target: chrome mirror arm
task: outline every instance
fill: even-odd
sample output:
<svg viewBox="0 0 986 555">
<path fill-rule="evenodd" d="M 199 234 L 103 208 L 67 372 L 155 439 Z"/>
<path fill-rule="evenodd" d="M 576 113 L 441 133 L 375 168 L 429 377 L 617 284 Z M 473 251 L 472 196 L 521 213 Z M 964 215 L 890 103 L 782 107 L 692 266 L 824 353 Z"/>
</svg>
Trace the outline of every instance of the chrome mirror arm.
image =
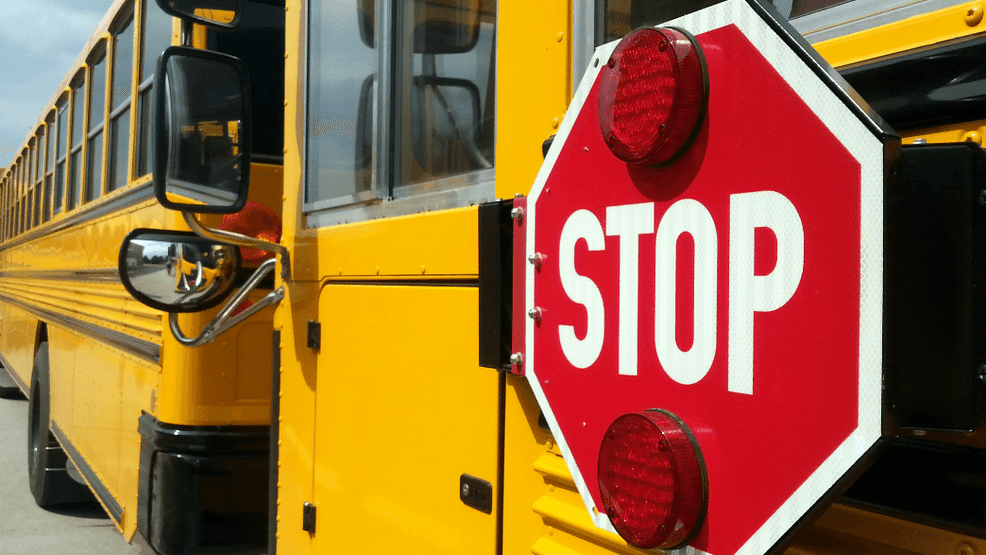
<svg viewBox="0 0 986 555">
<path fill-rule="evenodd" d="M 278 254 L 281 259 L 281 278 L 286 280 L 290 278 L 290 262 L 288 249 L 282 245 L 223 230 L 208 228 L 200 223 L 193 212 L 182 211 L 182 214 L 186 222 L 194 233 L 206 239 L 222 242 L 243 247 L 255 248 Z"/>
<path fill-rule="evenodd" d="M 177 313 L 169 313 L 169 323 L 172 334 L 181 345 L 188 347 L 197 347 L 211 342 L 221 334 L 268 306 L 280 302 L 284 296 L 284 290 L 283 286 L 265 296 L 264 298 L 238 314 L 231 316 L 233 312 L 257 286 L 261 280 L 273 271 L 277 263 L 275 259 L 270 259 L 263 263 L 251 276 L 237 293 L 229 299 L 214 319 L 205 326 L 198 336 L 191 338 L 186 337 L 179 326 Z"/>
</svg>

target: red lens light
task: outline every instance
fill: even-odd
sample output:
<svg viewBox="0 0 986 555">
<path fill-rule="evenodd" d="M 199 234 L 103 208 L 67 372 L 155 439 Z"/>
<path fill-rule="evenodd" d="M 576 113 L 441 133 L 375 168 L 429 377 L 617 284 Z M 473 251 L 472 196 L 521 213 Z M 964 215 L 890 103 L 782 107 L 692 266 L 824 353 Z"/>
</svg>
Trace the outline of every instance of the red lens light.
<svg viewBox="0 0 986 555">
<path fill-rule="evenodd" d="M 704 462 L 696 439 L 686 425 L 671 412 L 656 409 L 638 413 L 626 414 L 616 419 L 606 431 L 600 447 L 598 462 L 599 487 L 605 511 L 619 534 L 631 545 L 647 549 L 657 548 L 668 549 L 682 546 L 693 540 L 703 525 L 708 500 L 708 483 Z"/>
<path fill-rule="evenodd" d="M 708 100 L 708 72 L 702 51 L 695 38 L 681 30 L 672 28 L 644 28 L 627 35 L 619 44 L 602 70 L 598 108 L 600 126 L 604 140 L 614 154 L 625 162 L 658 165 L 672 161 L 685 152 L 697 135 L 702 123 Z"/>
<path fill-rule="evenodd" d="M 248 201 L 242 210 L 236 213 L 223 216 L 220 228 L 224 230 L 275 243 L 280 241 L 282 226 L 281 220 L 271 209 L 264 205 L 253 201 Z M 260 262 L 274 255 L 264 250 L 253 248 L 241 248 L 241 257 L 244 262 L 249 263 Z"/>
</svg>

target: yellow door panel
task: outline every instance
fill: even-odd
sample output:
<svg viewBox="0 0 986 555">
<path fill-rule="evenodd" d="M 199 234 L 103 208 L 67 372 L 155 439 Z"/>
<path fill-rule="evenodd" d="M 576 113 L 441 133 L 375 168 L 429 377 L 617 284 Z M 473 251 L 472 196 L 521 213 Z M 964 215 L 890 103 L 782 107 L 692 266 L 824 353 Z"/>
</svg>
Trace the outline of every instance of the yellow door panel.
<svg viewBox="0 0 986 555">
<path fill-rule="evenodd" d="M 318 362 L 316 404 L 314 501 L 318 509 L 314 553 L 350 553 L 376 551 L 373 543 L 380 542 L 403 553 L 452 554 L 493 554 L 496 546 L 497 507 L 488 514 L 466 506 L 459 498 L 460 475 L 468 474 L 490 482 L 496 492 L 498 419 L 498 376 L 495 371 L 478 367 L 478 292 L 473 287 L 327 285 L 318 300 L 322 342 Z"/>
</svg>

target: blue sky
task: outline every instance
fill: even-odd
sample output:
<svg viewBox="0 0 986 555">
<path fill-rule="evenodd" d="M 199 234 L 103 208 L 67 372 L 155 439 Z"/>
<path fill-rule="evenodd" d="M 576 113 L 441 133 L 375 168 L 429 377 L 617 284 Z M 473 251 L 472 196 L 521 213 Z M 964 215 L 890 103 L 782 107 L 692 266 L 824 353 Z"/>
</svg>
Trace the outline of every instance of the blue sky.
<svg viewBox="0 0 986 555">
<path fill-rule="evenodd" d="M 0 169 L 8 166 L 39 116 L 78 56 L 96 27 L 111 5 L 113 0 L 0 0 Z"/>
</svg>

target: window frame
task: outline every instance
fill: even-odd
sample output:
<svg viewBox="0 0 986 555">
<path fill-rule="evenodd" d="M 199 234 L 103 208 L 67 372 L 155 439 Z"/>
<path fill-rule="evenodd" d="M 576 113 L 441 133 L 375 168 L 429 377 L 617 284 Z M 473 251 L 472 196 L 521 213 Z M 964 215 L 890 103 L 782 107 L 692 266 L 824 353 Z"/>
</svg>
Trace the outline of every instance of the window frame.
<svg viewBox="0 0 986 555">
<path fill-rule="evenodd" d="M 107 32 L 90 51 L 86 61 L 87 71 L 84 135 L 85 148 L 84 153 L 84 165 L 85 171 L 81 185 L 81 199 L 77 199 L 77 207 L 96 200 L 105 194 L 106 149 L 107 145 L 106 135 L 108 103 L 111 85 L 110 48 L 111 37 Z M 94 81 L 93 76 L 99 64 L 104 64 L 102 111 L 100 123 L 93 128 L 92 121 L 93 117 L 92 106 Z M 92 143 L 94 139 L 99 141 L 98 148 L 100 156 L 99 168 L 89 168 L 94 153 L 90 151 L 93 147 Z M 90 190 L 94 193 L 90 199 Z M 97 181 L 96 185 L 90 182 Z"/>
<path fill-rule="evenodd" d="M 299 77 L 303 98 L 303 126 L 299 142 L 302 156 L 302 185 L 300 207 L 308 229 L 330 227 L 342 224 L 410 214 L 470 206 L 491 200 L 495 197 L 495 151 L 493 166 L 405 185 L 401 185 L 402 141 L 401 123 L 405 115 L 400 109 L 403 92 L 397 90 L 402 77 L 395 72 L 405 55 L 395 21 L 403 21 L 405 3 L 375 2 L 374 36 L 377 57 L 376 92 L 372 110 L 375 115 L 372 143 L 373 166 L 369 190 L 310 202 L 306 201 L 313 177 L 309 171 L 310 149 L 314 143 L 309 136 L 314 130 L 313 96 L 308 93 L 313 83 L 312 58 L 312 42 L 317 31 L 312 29 L 312 10 L 321 7 L 320 0 L 305 0 L 301 28 L 305 29 L 306 36 Z M 491 64 L 496 65 L 496 34 L 498 29 L 494 21 L 494 36 Z M 498 109 L 495 105 L 493 112 L 494 127 Z"/>
<path fill-rule="evenodd" d="M 80 70 L 69 84 L 67 125 L 66 132 L 66 148 L 67 149 L 65 203 L 66 212 L 70 211 L 83 204 L 78 196 L 82 196 L 81 192 L 85 187 L 85 158 L 87 119 L 87 109 L 88 83 L 90 79 L 90 67 L 84 63 Z M 76 110 L 81 110 L 81 119 L 77 119 Z M 75 175 L 78 180 L 78 185 L 73 184 Z M 73 144 L 78 133 L 78 145 Z M 76 129 L 76 125 L 80 125 L 81 129 Z M 81 102 L 78 100 L 81 93 Z"/>
<path fill-rule="evenodd" d="M 133 136 L 135 125 L 134 119 L 135 107 L 134 83 L 138 58 L 137 53 L 138 42 L 137 15 L 133 3 L 128 3 L 116 14 L 116 19 L 110 27 L 111 38 L 108 42 L 109 52 L 108 56 L 106 117 L 104 123 L 106 133 L 104 137 L 104 182 L 102 195 L 108 194 L 114 191 L 126 188 L 134 179 L 135 157 Z M 126 81 L 128 85 L 126 97 L 117 104 L 117 71 L 124 68 L 117 68 L 117 50 L 120 36 L 129 26 L 131 35 L 129 76 Z M 126 141 L 122 146 L 126 151 L 126 162 L 122 184 L 118 187 L 113 186 L 117 179 L 117 172 L 122 170 L 116 167 L 117 151 L 110 152 L 115 140 L 117 149 L 121 147 L 117 136 L 111 137 L 111 131 L 115 129 L 115 121 L 123 117 L 126 112 L 128 119 Z M 110 180 L 112 163 L 113 181 Z"/>
</svg>

